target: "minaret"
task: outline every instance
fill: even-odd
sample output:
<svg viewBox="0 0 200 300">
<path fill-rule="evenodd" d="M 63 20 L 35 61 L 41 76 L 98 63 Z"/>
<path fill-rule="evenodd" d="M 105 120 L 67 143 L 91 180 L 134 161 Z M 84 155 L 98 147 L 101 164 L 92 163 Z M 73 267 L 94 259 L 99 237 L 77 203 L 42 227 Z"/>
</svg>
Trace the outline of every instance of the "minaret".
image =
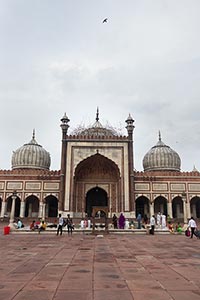
<svg viewBox="0 0 200 300">
<path fill-rule="evenodd" d="M 134 121 L 130 114 L 129 115 L 126 121 L 127 125 L 126 127 L 128 134 L 128 156 L 129 174 L 129 210 L 131 211 L 135 211 L 135 207 L 134 196 L 133 191 L 134 193 L 133 184 L 133 177 L 131 176 L 133 173 L 134 166 L 133 153 L 133 133 L 135 126 L 133 125 L 134 123 Z"/>
<path fill-rule="evenodd" d="M 69 119 L 65 113 L 62 119 L 61 120 L 61 126 L 60 124 L 62 131 L 62 140 L 61 159 L 61 165 L 60 184 L 60 194 L 59 207 L 59 211 L 63 211 L 64 210 L 65 192 L 66 166 L 66 160 L 67 142 L 67 133 L 69 126 L 68 124 L 70 120 Z"/>
</svg>

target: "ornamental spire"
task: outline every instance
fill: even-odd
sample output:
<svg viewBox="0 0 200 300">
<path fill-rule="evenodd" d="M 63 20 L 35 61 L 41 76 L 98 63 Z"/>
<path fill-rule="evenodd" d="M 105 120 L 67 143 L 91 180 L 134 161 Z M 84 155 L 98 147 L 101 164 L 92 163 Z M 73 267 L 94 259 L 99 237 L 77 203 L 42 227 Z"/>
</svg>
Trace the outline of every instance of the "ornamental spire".
<svg viewBox="0 0 200 300">
<path fill-rule="evenodd" d="M 97 123 L 99 120 L 99 108 L 97 106 L 96 119 Z"/>
<path fill-rule="evenodd" d="M 161 133 L 159 129 L 159 141 L 161 141 Z"/>
<path fill-rule="evenodd" d="M 35 129 L 33 129 L 33 132 L 32 139 L 35 139 Z"/>
</svg>

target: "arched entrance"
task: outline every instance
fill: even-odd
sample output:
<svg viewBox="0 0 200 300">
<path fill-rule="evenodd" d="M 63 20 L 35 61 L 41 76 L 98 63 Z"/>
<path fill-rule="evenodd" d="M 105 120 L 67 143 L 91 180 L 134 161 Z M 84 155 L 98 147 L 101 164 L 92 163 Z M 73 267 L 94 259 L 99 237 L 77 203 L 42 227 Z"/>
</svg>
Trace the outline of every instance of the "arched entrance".
<svg viewBox="0 0 200 300">
<path fill-rule="evenodd" d="M 167 214 L 167 202 L 166 198 L 165 198 L 162 196 L 158 196 L 154 201 L 154 213 L 157 214 L 158 214 L 160 211 L 162 215 L 163 214 L 167 216 L 168 212 Z"/>
<path fill-rule="evenodd" d="M 58 214 L 58 200 L 55 196 L 51 195 L 50 195 L 45 198 L 46 202 L 46 211 L 45 213 L 46 217 L 53 217 L 57 218 Z"/>
<path fill-rule="evenodd" d="M 191 215 L 195 218 L 200 218 L 200 198 L 196 196 L 197 197 L 192 198 L 190 204 Z"/>
<path fill-rule="evenodd" d="M 148 198 L 144 196 L 141 196 L 136 199 L 136 218 L 139 213 L 140 213 L 143 219 L 144 215 L 146 215 L 149 219 L 149 200 Z"/>
<path fill-rule="evenodd" d="M 31 194 L 28 198 L 27 196 L 26 202 L 25 213 L 25 217 L 34 217 L 34 218 L 38 217 L 39 205 L 39 200 L 36 196 L 32 195 Z"/>
<path fill-rule="evenodd" d="M 183 218 L 183 203 L 182 198 L 178 196 L 179 197 L 175 197 L 172 202 L 172 217 L 175 218 L 179 218 L 177 219 Z"/>
<path fill-rule="evenodd" d="M 84 215 L 84 212 L 91 215 L 92 207 L 94 205 L 100 206 L 105 205 L 109 207 L 109 211 L 116 212 L 120 212 L 123 206 L 121 199 L 121 183 L 120 172 L 118 166 L 110 159 L 98 153 L 89 157 L 80 162 L 77 166 L 75 170 L 74 183 L 73 188 L 73 192 L 71 201 L 70 206 L 70 210 L 80 215 Z"/>
<path fill-rule="evenodd" d="M 92 216 L 92 208 L 96 206 L 97 207 L 104 206 L 104 207 L 108 206 L 108 201 L 107 192 L 101 188 L 97 186 L 94 188 L 93 188 L 87 192 L 86 197 L 86 204 L 85 212 L 89 218 L 90 217 Z"/>
</svg>

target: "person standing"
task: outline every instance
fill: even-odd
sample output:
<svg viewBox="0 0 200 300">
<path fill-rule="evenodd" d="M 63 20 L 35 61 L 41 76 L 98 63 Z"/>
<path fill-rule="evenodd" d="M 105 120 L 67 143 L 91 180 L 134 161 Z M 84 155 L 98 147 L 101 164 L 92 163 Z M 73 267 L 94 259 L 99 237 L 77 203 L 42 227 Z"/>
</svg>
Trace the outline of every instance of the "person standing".
<svg viewBox="0 0 200 300">
<path fill-rule="evenodd" d="M 118 225 L 118 220 L 116 214 L 114 214 L 112 219 L 112 223 L 114 227 L 114 229 L 117 229 L 118 228 L 117 223 Z"/>
<path fill-rule="evenodd" d="M 125 225 L 125 218 L 122 212 L 119 217 L 119 229 L 124 229 Z"/>
<path fill-rule="evenodd" d="M 154 235 L 155 225 L 155 218 L 153 214 L 150 219 L 150 223 L 151 229 L 150 230 L 150 234 Z"/>
<path fill-rule="evenodd" d="M 159 211 L 156 218 L 157 222 L 157 226 L 160 227 L 161 225 L 161 214 Z"/>
<path fill-rule="evenodd" d="M 191 238 L 193 238 L 194 232 L 197 227 L 196 223 L 193 217 L 191 217 L 189 221 L 188 226 L 191 230 Z"/>
<path fill-rule="evenodd" d="M 166 215 L 162 214 L 161 219 L 161 225 L 162 229 L 166 229 Z"/>
<path fill-rule="evenodd" d="M 137 217 L 138 227 L 137 229 L 141 229 L 141 222 L 142 218 L 141 213 L 138 213 Z"/>
<path fill-rule="evenodd" d="M 62 230 L 64 222 L 63 218 L 61 214 L 59 214 L 59 217 L 57 229 L 57 235 L 59 235 L 59 231 L 61 236 L 62 234 Z"/>
<path fill-rule="evenodd" d="M 73 226 L 73 222 L 71 216 L 70 218 L 70 213 L 69 215 L 68 213 L 66 222 L 68 231 L 68 235 L 71 233 L 72 236 L 72 231 L 74 227 Z"/>
</svg>

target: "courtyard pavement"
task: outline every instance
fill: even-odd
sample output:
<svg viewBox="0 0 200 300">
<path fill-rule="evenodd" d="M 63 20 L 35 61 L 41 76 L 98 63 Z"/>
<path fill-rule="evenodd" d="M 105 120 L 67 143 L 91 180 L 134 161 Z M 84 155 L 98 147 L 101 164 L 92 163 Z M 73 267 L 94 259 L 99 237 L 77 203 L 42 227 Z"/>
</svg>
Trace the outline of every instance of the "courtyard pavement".
<svg viewBox="0 0 200 300">
<path fill-rule="evenodd" d="M 122 234 L 94 235 L 78 234 L 58 236 L 43 232 L 39 234 L 14 234 L 4 235 L 1 229 L 0 238 L 0 299 L 5 300 L 75 300 L 142 300 L 146 299 L 163 300 L 200 300 L 200 240 L 187 238 L 183 235 L 142 235 Z"/>
</svg>

